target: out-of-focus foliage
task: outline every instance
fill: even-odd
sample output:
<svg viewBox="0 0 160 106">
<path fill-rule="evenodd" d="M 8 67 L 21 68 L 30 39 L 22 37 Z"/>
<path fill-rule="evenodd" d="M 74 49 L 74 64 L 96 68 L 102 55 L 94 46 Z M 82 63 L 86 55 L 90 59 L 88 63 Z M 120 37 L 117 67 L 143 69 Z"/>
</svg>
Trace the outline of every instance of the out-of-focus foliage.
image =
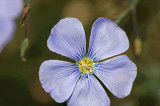
<svg viewBox="0 0 160 106">
<path fill-rule="evenodd" d="M 52 52 L 48 50 L 47 45 L 47 40 L 49 36 L 51 28 L 62 18 L 67 17 L 75 17 L 79 19 L 83 24 L 86 32 L 87 40 L 87 47 L 88 45 L 89 39 L 92 23 L 99 17 L 106 17 L 111 19 L 114 21 L 127 9 L 129 5 L 127 0 L 31 0 L 31 9 L 29 17 L 29 28 L 28 33 L 30 45 L 26 53 L 27 62 L 22 62 L 20 58 L 20 47 L 21 43 L 24 38 L 24 28 L 21 24 L 22 18 L 17 19 L 17 30 L 15 36 L 11 42 L 6 46 L 0 55 L 0 81 L 1 85 L 0 90 L 0 106 L 62 106 L 66 104 L 59 104 L 54 101 L 42 88 L 38 79 L 39 66 L 43 61 L 51 59 L 66 60 L 71 62 L 75 62 L 72 60 Z M 114 97 L 106 88 L 106 90 L 112 101 L 110 106 L 160 106 L 160 40 L 160 0 L 139 0 L 136 8 L 137 12 L 137 16 L 139 28 L 139 36 L 142 43 L 141 54 L 138 56 L 135 55 L 134 47 L 134 43 L 136 36 L 134 32 L 131 12 L 121 21 L 119 25 L 125 30 L 129 38 L 130 42 L 130 46 L 129 50 L 125 53 L 135 62 L 138 68 L 138 72 L 137 77 L 134 83 L 131 93 L 128 97 L 121 99 Z"/>
</svg>

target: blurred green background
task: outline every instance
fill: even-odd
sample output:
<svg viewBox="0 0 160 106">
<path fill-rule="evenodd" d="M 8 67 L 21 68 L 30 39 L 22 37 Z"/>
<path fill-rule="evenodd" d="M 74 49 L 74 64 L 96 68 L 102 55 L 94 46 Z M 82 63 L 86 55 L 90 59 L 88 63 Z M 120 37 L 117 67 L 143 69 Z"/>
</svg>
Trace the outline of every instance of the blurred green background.
<svg viewBox="0 0 160 106">
<path fill-rule="evenodd" d="M 30 44 L 25 56 L 27 60 L 26 62 L 22 62 L 20 56 L 20 45 L 24 38 L 24 27 L 22 27 L 21 22 L 22 18 L 17 19 L 17 29 L 14 37 L 10 43 L 5 47 L 3 51 L 0 55 L 0 106 L 66 106 L 66 103 L 59 104 L 54 101 L 42 88 L 40 83 L 38 74 L 40 65 L 43 61 L 51 59 L 56 60 L 56 59 L 74 62 L 74 61 L 66 57 L 57 54 L 50 51 L 47 47 L 47 40 L 49 36 L 51 28 L 61 19 L 65 17 L 76 17 L 83 23 L 85 30 L 88 44 L 91 29 L 93 22 L 99 17 L 106 17 L 116 21 L 117 17 L 122 15 L 129 7 L 129 2 L 134 0 L 31 0 L 31 10 L 29 16 L 29 28 L 28 32 L 29 40 Z M 114 96 L 107 90 L 106 90 L 111 100 L 111 106 L 160 106 L 160 0 L 139 0 L 139 1 L 136 7 L 137 13 L 138 26 L 140 41 L 142 46 L 135 47 L 142 50 L 137 56 L 134 48 L 135 39 L 137 38 L 137 33 L 135 33 L 132 20 L 133 17 L 130 11 L 119 24 L 126 32 L 129 38 L 130 42 L 130 47 L 128 51 L 124 53 L 128 55 L 131 60 L 135 62 L 138 68 L 138 73 L 132 89 L 131 93 L 127 98 L 119 99 Z"/>
</svg>

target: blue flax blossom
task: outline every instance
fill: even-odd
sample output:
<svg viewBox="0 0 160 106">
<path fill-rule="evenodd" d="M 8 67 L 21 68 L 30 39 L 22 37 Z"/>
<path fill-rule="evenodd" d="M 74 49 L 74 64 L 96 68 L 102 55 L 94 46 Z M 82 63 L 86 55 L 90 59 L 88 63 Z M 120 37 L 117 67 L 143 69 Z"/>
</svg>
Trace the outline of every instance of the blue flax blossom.
<svg viewBox="0 0 160 106">
<path fill-rule="evenodd" d="M 64 61 L 56 60 L 48 60 L 42 63 L 40 68 L 39 75 L 40 81 L 45 91 L 50 93 L 51 97 L 57 102 L 61 103 L 67 101 L 68 106 L 110 106 L 110 100 L 107 94 L 102 86 L 96 78 L 99 78 L 102 82 L 116 97 L 121 98 L 125 97 L 130 94 L 133 82 L 134 82 L 137 72 L 137 68 L 135 64 L 125 55 L 120 55 L 104 61 L 100 61 L 122 53 L 126 51 L 129 47 L 129 42 L 125 32 L 118 26 L 110 20 L 106 18 L 98 18 L 94 23 L 92 27 L 89 45 L 88 53 L 86 56 L 86 42 L 85 33 L 82 25 L 80 21 L 74 18 L 66 18 L 61 20 L 55 25 L 51 31 L 51 33 L 47 42 L 48 48 L 52 51 L 62 55 L 70 58 L 76 61 L 76 63 L 72 63 Z"/>
<path fill-rule="evenodd" d="M 4 47 L 12 38 L 14 34 L 15 28 L 15 24 L 14 20 L 19 16 L 23 9 L 23 0 L 0 0 L 0 53 Z"/>
</svg>

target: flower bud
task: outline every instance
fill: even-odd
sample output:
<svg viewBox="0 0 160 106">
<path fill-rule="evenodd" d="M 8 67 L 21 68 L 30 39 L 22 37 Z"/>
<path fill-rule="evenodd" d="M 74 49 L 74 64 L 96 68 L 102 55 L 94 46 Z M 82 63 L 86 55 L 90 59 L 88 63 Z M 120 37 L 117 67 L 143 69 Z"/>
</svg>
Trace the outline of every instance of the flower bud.
<svg viewBox="0 0 160 106">
<path fill-rule="evenodd" d="M 142 50 L 142 42 L 140 38 L 138 37 L 137 36 L 134 42 L 134 51 L 136 55 L 140 55 Z"/>
</svg>

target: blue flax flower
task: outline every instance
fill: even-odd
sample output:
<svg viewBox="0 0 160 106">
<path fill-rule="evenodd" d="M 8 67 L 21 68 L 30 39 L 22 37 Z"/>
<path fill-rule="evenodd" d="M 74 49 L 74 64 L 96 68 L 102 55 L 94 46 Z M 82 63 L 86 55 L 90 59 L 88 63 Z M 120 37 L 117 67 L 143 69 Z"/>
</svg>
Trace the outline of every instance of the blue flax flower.
<svg viewBox="0 0 160 106">
<path fill-rule="evenodd" d="M 74 18 L 66 18 L 61 20 L 55 25 L 51 31 L 51 33 L 47 42 L 48 48 L 52 51 L 62 55 L 70 58 L 76 61 L 76 63 L 72 63 L 64 61 L 56 60 L 49 60 L 42 63 L 40 68 L 39 75 L 40 81 L 45 91 L 50 93 L 51 97 L 57 102 L 61 103 L 67 101 L 68 106 L 110 106 L 110 100 L 102 86 L 96 78 L 99 78 L 102 82 L 116 97 L 121 98 L 125 97 L 130 94 L 131 89 L 137 73 L 137 68 L 135 64 L 125 55 L 120 55 L 104 61 L 100 62 L 100 61 L 122 53 L 126 51 L 129 47 L 129 42 L 125 32 L 118 26 L 110 20 L 106 18 L 98 18 L 94 23 L 92 27 L 89 45 L 88 53 L 86 56 L 86 42 L 85 33 L 82 25 L 80 21 Z"/>
<path fill-rule="evenodd" d="M 23 0 L 0 0 L 0 53 L 4 47 L 12 38 L 14 34 L 15 28 L 15 24 L 14 20 L 19 16 L 23 9 Z"/>
</svg>

